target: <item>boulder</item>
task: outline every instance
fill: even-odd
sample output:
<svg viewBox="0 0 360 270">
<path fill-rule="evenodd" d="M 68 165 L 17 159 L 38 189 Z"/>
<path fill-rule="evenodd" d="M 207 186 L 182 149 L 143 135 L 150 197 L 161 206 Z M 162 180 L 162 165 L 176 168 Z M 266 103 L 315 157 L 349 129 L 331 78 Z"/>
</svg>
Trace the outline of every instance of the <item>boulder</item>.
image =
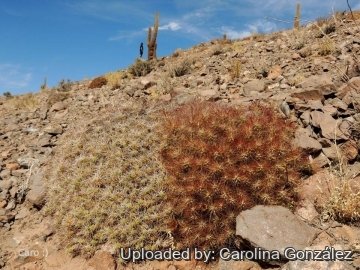
<svg viewBox="0 0 360 270">
<path fill-rule="evenodd" d="M 43 182 L 43 176 L 41 172 L 38 172 L 38 173 L 31 176 L 30 179 L 30 184 L 29 188 L 30 190 L 27 195 L 27 200 L 35 206 L 35 207 L 40 208 L 44 205 L 45 201 L 46 190 L 45 185 Z"/>
<path fill-rule="evenodd" d="M 44 132 L 48 133 L 46 134 L 55 135 L 61 134 L 63 133 L 63 129 L 61 125 L 50 125 L 46 127 L 45 126 Z"/>
<path fill-rule="evenodd" d="M 322 146 L 316 139 L 312 138 L 309 136 L 309 132 L 308 130 L 303 128 L 298 128 L 295 133 L 295 137 L 294 142 L 295 146 L 299 147 L 304 150 L 309 154 L 312 154 L 320 152 L 322 148 Z"/>
<path fill-rule="evenodd" d="M 244 85 L 244 94 L 247 96 L 251 95 L 253 91 L 254 92 L 261 92 L 265 90 L 265 82 L 261 80 L 255 79 L 257 80 L 252 80 L 248 82 Z"/>
<path fill-rule="evenodd" d="M 317 232 L 317 230 L 311 227 L 297 217 L 287 208 L 280 206 L 265 206 L 259 205 L 240 213 L 236 220 L 236 234 L 249 242 L 253 246 L 268 250 L 278 250 L 283 255 L 284 250 L 288 247 L 293 247 L 299 249 L 303 249 L 310 245 Z"/>
<path fill-rule="evenodd" d="M 51 106 L 53 107 L 50 108 L 50 112 L 54 112 L 61 111 L 66 109 L 66 106 L 64 102 L 60 101 L 61 102 L 58 102 Z"/>
<path fill-rule="evenodd" d="M 322 75 L 315 75 L 308 78 L 305 81 L 301 83 L 301 87 L 305 90 L 317 90 L 323 95 L 327 95 L 332 94 L 336 92 L 336 88 L 333 82 L 332 81 L 332 77 L 328 74 L 324 74 Z"/>
</svg>

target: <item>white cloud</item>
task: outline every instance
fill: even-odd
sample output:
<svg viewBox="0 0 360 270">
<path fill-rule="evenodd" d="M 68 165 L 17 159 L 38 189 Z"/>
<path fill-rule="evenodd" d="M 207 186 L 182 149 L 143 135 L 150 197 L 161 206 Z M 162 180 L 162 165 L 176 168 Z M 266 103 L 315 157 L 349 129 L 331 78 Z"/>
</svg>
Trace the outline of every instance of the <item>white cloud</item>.
<svg viewBox="0 0 360 270">
<path fill-rule="evenodd" d="M 221 27 L 219 35 L 220 34 L 226 34 L 227 37 L 231 39 L 240 39 L 251 35 L 251 32 L 249 31 L 243 30 L 237 31 L 239 30 L 235 30 L 231 27 L 228 27 L 224 26 L 222 27 Z"/>
<path fill-rule="evenodd" d="M 142 29 L 144 30 L 134 31 L 120 31 L 116 34 L 108 39 L 110 40 L 108 41 L 112 41 L 123 40 L 125 39 L 130 40 L 136 38 L 136 37 L 145 36 L 145 31 L 147 31 L 147 29 Z"/>
<path fill-rule="evenodd" d="M 181 29 L 181 25 L 177 22 L 173 22 L 175 21 L 171 22 L 162 26 L 159 27 L 159 30 L 165 30 L 176 31 Z"/>
<path fill-rule="evenodd" d="M 10 90 L 18 88 L 23 88 L 28 86 L 32 78 L 32 73 L 25 69 L 19 65 L 9 64 L 0 64 L 0 89 L 5 90 Z"/>
</svg>

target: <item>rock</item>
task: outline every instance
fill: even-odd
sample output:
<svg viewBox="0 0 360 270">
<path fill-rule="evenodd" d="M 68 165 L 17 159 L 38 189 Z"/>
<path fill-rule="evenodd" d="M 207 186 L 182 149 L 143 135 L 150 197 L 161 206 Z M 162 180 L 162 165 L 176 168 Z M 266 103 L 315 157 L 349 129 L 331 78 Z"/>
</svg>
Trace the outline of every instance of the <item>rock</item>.
<svg viewBox="0 0 360 270">
<path fill-rule="evenodd" d="M 318 90 L 323 95 L 328 95 L 332 94 L 336 92 L 336 88 L 333 82 L 332 83 L 332 78 L 331 76 L 327 74 L 322 74 L 324 75 L 315 75 L 308 78 L 303 82 L 301 83 L 301 87 L 305 90 Z"/>
<path fill-rule="evenodd" d="M 156 83 L 156 82 L 153 81 L 149 79 L 144 79 L 146 78 L 142 79 L 141 78 L 140 82 L 143 87 L 143 90 L 145 90 L 157 84 Z"/>
<path fill-rule="evenodd" d="M 237 261 L 231 260 L 227 261 L 222 259 L 219 259 L 218 266 L 218 270 L 259 270 L 263 269 L 255 262 L 251 261 Z"/>
<path fill-rule="evenodd" d="M 10 179 L 12 178 L 5 180 L 0 180 L 0 190 L 6 193 L 10 190 L 13 185 L 13 181 Z"/>
<path fill-rule="evenodd" d="M 342 156 L 348 161 L 352 161 L 357 158 L 358 153 L 358 149 L 356 143 L 357 142 L 352 141 L 348 141 L 341 145 L 340 144 L 340 148 Z"/>
<path fill-rule="evenodd" d="M 52 146 L 51 139 L 52 136 L 49 134 L 45 134 L 41 135 L 38 139 L 38 146 L 43 147 L 47 147 Z"/>
<path fill-rule="evenodd" d="M 278 250 L 283 254 L 285 248 L 289 247 L 293 247 L 297 249 L 303 249 L 308 246 L 309 246 L 317 231 L 299 219 L 287 208 L 280 206 L 264 206 L 258 205 L 249 210 L 246 210 L 240 213 L 236 220 L 236 234 L 250 242 L 254 247 L 258 247 L 269 250 Z"/>
<path fill-rule="evenodd" d="M 11 221 L 15 217 L 14 213 L 11 212 L 5 209 L 0 209 L 0 222 L 5 223 L 7 223 Z"/>
<path fill-rule="evenodd" d="M 253 91 L 254 92 L 261 92 L 265 90 L 265 85 L 264 81 L 256 79 L 257 80 L 252 80 L 248 82 L 244 85 L 244 94 L 247 96 L 251 95 Z"/>
<path fill-rule="evenodd" d="M 310 155 L 310 164 L 312 169 L 315 173 L 319 171 L 323 168 L 329 165 L 330 164 L 330 160 L 322 153 L 320 153 L 320 155 L 315 158 L 312 158 Z"/>
<path fill-rule="evenodd" d="M 56 135 L 61 134 L 63 133 L 63 129 L 61 125 L 51 125 L 47 126 L 44 130 L 44 132 L 45 132 L 51 135 Z"/>
<path fill-rule="evenodd" d="M 23 219 L 29 216 L 30 212 L 27 208 L 21 208 L 19 212 L 16 214 L 15 219 L 16 220 Z"/>
<path fill-rule="evenodd" d="M 54 112 L 61 111 L 66 109 L 66 106 L 64 102 L 61 101 L 56 103 L 50 108 L 50 112 Z"/>
<path fill-rule="evenodd" d="M 10 157 L 11 155 L 11 150 L 5 150 L 7 151 L 2 151 L 0 156 L 4 159 L 6 159 Z"/>
<path fill-rule="evenodd" d="M 7 201 L 5 200 L 0 200 L 0 208 L 5 208 L 7 204 Z"/>
<path fill-rule="evenodd" d="M 318 127 L 320 127 L 320 123 L 322 120 L 323 115 L 324 117 L 324 113 L 319 111 L 312 111 L 310 114 L 310 124 L 314 127 L 320 128 Z"/>
<path fill-rule="evenodd" d="M 326 114 L 328 114 L 332 116 L 336 116 L 338 112 L 336 108 L 333 106 L 329 104 L 325 105 L 324 105 L 322 109 L 322 111 Z"/>
<path fill-rule="evenodd" d="M 350 79 L 348 83 L 341 86 L 337 94 L 337 96 L 341 99 L 343 99 L 348 93 L 353 91 L 359 93 L 360 91 L 360 77 L 354 77 Z"/>
<path fill-rule="evenodd" d="M 335 107 L 336 108 L 341 110 L 346 111 L 348 107 L 348 105 L 338 98 L 334 98 L 336 99 L 332 99 L 329 103 Z"/>
<path fill-rule="evenodd" d="M 333 140 L 346 139 L 348 139 L 348 137 L 344 135 L 344 134 L 339 128 L 340 123 L 341 125 L 341 121 L 339 121 L 333 118 L 330 114 L 326 114 L 322 112 L 318 111 L 314 111 L 310 113 L 311 117 L 311 125 L 315 127 L 320 127 L 322 136 L 325 138 Z"/>
<path fill-rule="evenodd" d="M 101 251 L 97 251 L 94 256 L 90 259 L 88 263 L 90 267 L 91 267 L 95 270 L 115 270 L 116 268 L 116 264 L 114 259 L 110 253 L 109 252 Z"/>
<path fill-rule="evenodd" d="M 40 208 L 44 205 L 45 201 L 46 190 L 45 186 L 43 182 L 43 178 L 42 173 L 38 173 L 33 175 L 30 177 L 30 183 L 29 188 L 30 190 L 27 195 L 27 200 L 32 203 L 32 204 L 38 208 Z"/>
<path fill-rule="evenodd" d="M 305 150 L 308 154 L 312 154 L 320 152 L 322 148 L 322 145 L 316 140 L 310 137 L 309 134 L 308 130 L 307 130 L 303 128 L 298 128 L 295 133 L 294 145 L 301 148 L 301 149 Z"/>
<path fill-rule="evenodd" d="M 297 53 L 293 53 L 292 57 L 290 57 L 294 60 L 300 60 L 301 59 L 301 55 Z"/>
<path fill-rule="evenodd" d="M 320 91 L 316 90 L 301 90 L 301 91 L 294 93 L 293 92 L 290 96 L 294 98 L 298 98 L 299 99 L 308 102 L 306 101 L 317 100 L 323 100 L 324 98 L 324 96 Z"/>
<path fill-rule="evenodd" d="M 339 159 L 339 155 L 340 153 L 337 148 L 333 143 L 330 147 L 323 148 L 322 151 L 327 158 L 333 161 L 338 161 Z"/>
<path fill-rule="evenodd" d="M 305 126 L 308 126 L 310 123 L 310 111 L 306 111 L 302 113 L 300 117 L 300 118 Z"/>
<path fill-rule="evenodd" d="M 332 174 L 327 170 L 324 169 L 304 180 L 299 188 L 299 196 L 300 200 L 305 202 L 307 201 L 313 204 L 315 208 L 324 206 L 327 203 L 331 193 L 340 183 L 340 180 L 336 176 Z"/>
<path fill-rule="evenodd" d="M 273 66 L 270 70 L 267 77 L 269 79 L 274 80 L 279 77 L 282 73 L 282 71 L 281 66 L 277 65 L 275 66 Z"/>
<path fill-rule="evenodd" d="M 295 214 L 301 218 L 301 219 L 306 221 L 310 223 L 316 218 L 320 215 L 319 214 L 316 209 L 313 203 L 307 200 L 302 200 L 304 201 L 301 201 L 298 208 L 296 209 Z"/>
<path fill-rule="evenodd" d="M 209 90 L 203 90 L 199 92 L 200 96 L 205 97 L 207 99 L 218 97 L 218 92 L 215 90 L 211 89 Z"/>
<path fill-rule="evenodd" d="M 1 179 L 5 179 L 9 177 L 10 177 L 11 173 L 10 170 L 4 169 L 6 170 L 2 170 L 0 173 L 0 177 Z"/>
<path fill-rule="evenodd" d="M 7 167 L 5 168 L 11 171 L 20 169 L 20 164 L 19 164 L 16 162 L 10 162 L 12 163 L 7 163 L 5 167 Z"/>
</svg>

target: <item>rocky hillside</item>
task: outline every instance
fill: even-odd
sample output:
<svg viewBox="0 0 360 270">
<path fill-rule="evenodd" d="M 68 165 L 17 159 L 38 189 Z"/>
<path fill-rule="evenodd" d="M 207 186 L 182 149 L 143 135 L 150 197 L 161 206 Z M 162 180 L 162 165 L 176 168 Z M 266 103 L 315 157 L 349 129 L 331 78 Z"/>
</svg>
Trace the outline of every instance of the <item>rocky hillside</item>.
<svg viewBox="0 0 360 270">
<path fill-rule="evenodd" d="M 0 269 L 237 269 L 360 269 L 360 147 L 360 22 L 351 20 L 351 16 L 340 15 L 304 27 L 297 31 L 291 30 L 265 35 L 255 35 L 242 40 L 216 40 L 198 45 L 188 50 L 177 50 L 171 55 L 150 63 L 139 60 L 128 69 L 104 75 L 106 80 L 99 84 L 88 81 L 62 83 L 53 89 L 47 89 L 35 94 L 0 98 Z M 136 126 L 142 132 L 130 133 L 140 144 L 147 121 L 138 126 L 136 122 L 164 109 L 172 109 L 196 98 L 236 106 L 244 106 L 258 100 L 268 103 L 281 113 L 284 120 L 298 124 L 293 144 L 307 153 L 313 174 L 304 180 L 300 190 L 301 201 L 294 213 L 281 206 L 257 206 L 238 214 L 236 234 L 246 243 L 246 249 L 259 248 L 282 251 L 289 245 L 301 250 L 323 249 L 327 246 L 354 252 L 352 261 L 254 261 L 219 260 L 206 264 L 196 261 L 164 262 L 146 262 L 124 265 L 119 262 L 117 251 L 111 244 L 101 241 L 68 248 L 71 238 L 79 236 L 77 221 L 65 226 L 55 214 L 68 212 L 84 202 L 70 195 L 77 186 L 70 176 L 83 177 L 79 183 L 81 190 L 87 190 L 86 170 L 93 167 L 101 175 L 117 178 L 108 171 L 114 171 L 118 163 L 115 147 L 127 140 L 127 135 L 105 147 L 112 138 L 117 138 L 126 125 L 128 131 Z M 78 156 L 94 155 L 94 153 L 111 158 L 115 162 L 102 167 L 97 163 L 84 165 L 80 175 L 77 169 Z M 104 197 L 92 206 L 97 216 L 117 203 L 116 198 Z M 144 160 L 141 169 L 151 160 L 146 151 L 140 155 Z M 108 218 L 97 221 L 101 224 L 112 225 Z M 73 229 L 76 233 L 65 236 L 64 229 Z M 136 192 L 143 195 L 143 190 L 137 186 Z M 118 239 L 119 234 L 105 239 Z M 149 171 L 147 175 L 154 176 L 154 171 Z M 164 237 L 163 241 L 169 243 L 169 239 Z M 114 220 L 122 218 L 120 213 Z M 144 187 L 150 184 L 144 180 Z M 156 173 L 162 170 L 157 166 Z M 72 203 L 74 207 L 65 208 Z"/>
</svg>

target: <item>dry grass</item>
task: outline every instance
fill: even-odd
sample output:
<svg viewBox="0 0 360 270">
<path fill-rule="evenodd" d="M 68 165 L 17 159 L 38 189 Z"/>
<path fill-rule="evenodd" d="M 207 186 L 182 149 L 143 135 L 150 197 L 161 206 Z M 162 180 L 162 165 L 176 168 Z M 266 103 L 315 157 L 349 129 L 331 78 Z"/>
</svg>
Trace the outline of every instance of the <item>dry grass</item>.
<svg viewBox="0 0 360 270">
<path fill-rule="evenodd" d="M 174 64 L 170 68 L 169 73 L 170 77 L 180 77 L 190 73 L 191 69 L 192 62 L 188 59 L 184 59 L 186 60 L 182 60 Z"/>
<path fill-rule="evenodd" d="M 348 175 L 348 169 L 349 167 L 346 159 L 341 152 L 341 150 L 336 144 L 338 160 L 338 163 L 330 168 L 331 172 L 331 177 L 330 182 L 333 184 L 330 188 L 330 194 L 329 198 L 327 202 L 324 206 L 320 206 L 322 209 L 322 216 L 326 219 L 330 218 L 338 221 L 344 223 L 360 222 L 360 187 L 356 187 L 356 183 L 354 187 L 354 182 Z"/>
<path fill-rule="evenodd" d="M 39 100 L 37 96 L 31 93 L 27 94 L 18 96 L 14 96 L 8 99 L 8 105 L 12 108 L 19 109 L 32 110 L 38 107 L 40 103 Z"/>
<path fill-rule="evenodd" d="M 122 79 L 123 79 L 125 75 L 124 73 L 126 72 L 122 71 L 117 71 L 113 72 L 110 72 L 104 75 L 104 76 L 107 81 L 107 86 L 108 84 L 111 88 L 112 89 L 120 88 Z"/>
<path fill-rule="evenodd" d="M 165 176 L 164 170 L 156 158 L 157 149 L 160 143 L 153 131 L 156 125 L 152 119 L 136 111 L 132 113 L 124 114 L 109 115 L 90 123 L 82 128 L 77 127 L 77 131 L 69 134 L 67 138 L 63 138 L 65 143 L 48 170 L 49 189 L 48 203 L 46 209 L 49 214 L 53 215 L 57 223 L 57 230 L 64 244 L 74 255 L 79 254 L 89 256 L 106 243 L 116 248 L 125 247 L 153 249 L 158 249 L 168 245 L 166 231 L 162 223 L 168 213 L 162 202 L 164 194 L 161 188 L 161 184 Z"/>
<path fill-rule="evenodd" d="M 319 49 L 318 51 L 319 55 L 324 56 L 329 55 L 335 52 L 336 50 L 335 43 L 331 40 L 327 38 L 323 39 L 319 42 Z"/>
<path fill-rule="evenodd" d="M 136 59 L 135 63 L 131 66 L 130 66 L 129 70 L 130 74 L 131 74 L 136 77 L 144 76 L 151 72 L 153 68 L 152 63 L 149 61 L 145 61 L 141 59 Z"/>
<path fill-rule="evenodd" d="M 231 64 L 229 72 L 232 79 L 235 79 L 240 77 L 241 69 L 241 64 L 239 60 L 233 60 Z"/>
<path fill-rule="evenodd" d="M 56 103 L 59 102 L 66 100 L 68 97 L 69 99 L 70 94 L 69 92 L 65 92 L 56 90 L 45 90 L 47 94 L 47 101 L 46 101 L 48 106 L 50 107 Z"/>
</svg>

